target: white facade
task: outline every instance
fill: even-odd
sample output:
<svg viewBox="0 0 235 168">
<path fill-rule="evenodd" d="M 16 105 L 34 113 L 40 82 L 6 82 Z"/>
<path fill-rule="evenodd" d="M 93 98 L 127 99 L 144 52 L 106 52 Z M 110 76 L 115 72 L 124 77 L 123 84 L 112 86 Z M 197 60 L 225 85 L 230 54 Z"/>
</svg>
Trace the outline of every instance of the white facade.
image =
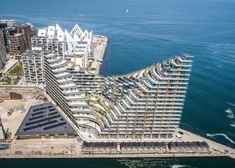
<svg viewBox="0 0 235 168">
<path fill-rule="evenodd" d="M 176 57 L 151 66 L 139 71 L 125 75 L 109 77 L 104 77 L 92 74 L 87 71 L 77 71 L 74 62 L 67 61 L 53 54 L 45 55 L 45 77 L 46 91 L 49 95 L 73 121 L 87 138 L 97 139 L 126 140 L 157 140 L 159 141 L 172 139 L 174 133 L 180 122 L 188 85 L 192 64 L 192 56 L 186 55 Z"/>
<path fill-rule="evenodd" d="M 92 55 L 91 54 L 91 50 L 92 32 L 93 31 L 89 32 L 87 30 L 83 31 L 81 29 L 77 24 L 73 28 L 70 33 L 66 30 L 63 31 L 57 23 L 56 26 L 48 26 L 47 28 L 43 28 L 38 30 L 38 35 L 32 38 L 32 47 L 40 47 L 50 53 L 54 53 L 59 56 L 64 57 L 75 63 L 76 66 L 80 68 L 86 68 L 87 66 L 87 62 L 88 56 Z"/>
<path fill-rule="evenodd" d="M 44 82 L 43 75 L 44 71 L 43 69 L 43 65 L 44 53 L 41 51 L 43 50 L 35 50 L 31 51 L 27 51 L 23 54 L 22 55 L 22 60 L 24 76 L 24 81 L 28 83 L 35 84 L 41 84 Z"/>
</svg>

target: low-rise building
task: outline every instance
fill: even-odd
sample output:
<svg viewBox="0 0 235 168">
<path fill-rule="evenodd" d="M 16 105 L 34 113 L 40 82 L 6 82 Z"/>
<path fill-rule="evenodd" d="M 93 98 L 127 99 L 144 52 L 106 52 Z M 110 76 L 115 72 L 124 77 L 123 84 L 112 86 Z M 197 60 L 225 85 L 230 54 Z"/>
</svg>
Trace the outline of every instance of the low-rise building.
<svg viewBox="0 0 235 168">
<path fill-rule="evenodd" d="M 67 121 L 51 103 L 42 103 L 44 104 L 39 104 L 31 106 L 28 112 L 22 122 L 15 135 L 15 137 L 19 139 L 38 138 L 44 137 L 45 138 L 56 137 L 69 138 L 73 138 L 76 136 L 76 132 L 73 128 Z"/>
</svg>

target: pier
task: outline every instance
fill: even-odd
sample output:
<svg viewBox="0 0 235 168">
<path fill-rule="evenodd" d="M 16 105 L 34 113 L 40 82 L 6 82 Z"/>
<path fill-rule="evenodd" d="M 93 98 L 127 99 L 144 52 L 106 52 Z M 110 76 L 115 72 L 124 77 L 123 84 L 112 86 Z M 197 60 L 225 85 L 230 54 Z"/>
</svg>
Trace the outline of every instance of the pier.
<svg viewBox="0 0 235 168">
<path fill-rule="evenodd" d="M 108 38 L 106 36 L 100 35 L 94 35 L 92 39 L 93 53 L 90 58 L 89 56 L 88 63 L 88 67 L 89 71 L 97 75 L 100 73 L 100 69 L 102 64 L 105 53 L 105 50 L 108 42 Z"/>
</svg>

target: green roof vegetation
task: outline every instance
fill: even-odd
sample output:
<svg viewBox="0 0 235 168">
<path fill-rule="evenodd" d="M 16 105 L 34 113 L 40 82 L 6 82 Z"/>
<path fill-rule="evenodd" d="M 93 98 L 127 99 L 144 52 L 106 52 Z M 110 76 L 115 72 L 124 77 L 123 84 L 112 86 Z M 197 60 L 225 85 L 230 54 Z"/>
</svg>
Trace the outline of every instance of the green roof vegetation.
<svg viewBox="0 0 235 168">
<path fill-rule="evenodd" d="M 94 110 L 100 114 L 104 116 L 111 110 L 112 110 L 112 108 L 110 104 L 101 98 L 100 97 L 96 98 L 95 97 L 91 98 L 87 98 L 86 101 L 89 106 Z"/>
</svg>

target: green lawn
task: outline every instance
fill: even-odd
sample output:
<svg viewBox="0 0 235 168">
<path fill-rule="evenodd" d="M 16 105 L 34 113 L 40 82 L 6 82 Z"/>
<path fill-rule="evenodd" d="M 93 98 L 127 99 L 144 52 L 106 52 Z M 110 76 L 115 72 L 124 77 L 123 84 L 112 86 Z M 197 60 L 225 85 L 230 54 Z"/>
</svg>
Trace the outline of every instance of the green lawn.
<svg viewBox="0 0 235 168">
<path fill-rule="evenodd" d="M 18 62 L 13 68 L 13 69 L 8 72 L 7 75 L 13 76 L 17 76 L 18 77 L 23 75 L 23 70 L 22 63 Z"/>
</svg>

